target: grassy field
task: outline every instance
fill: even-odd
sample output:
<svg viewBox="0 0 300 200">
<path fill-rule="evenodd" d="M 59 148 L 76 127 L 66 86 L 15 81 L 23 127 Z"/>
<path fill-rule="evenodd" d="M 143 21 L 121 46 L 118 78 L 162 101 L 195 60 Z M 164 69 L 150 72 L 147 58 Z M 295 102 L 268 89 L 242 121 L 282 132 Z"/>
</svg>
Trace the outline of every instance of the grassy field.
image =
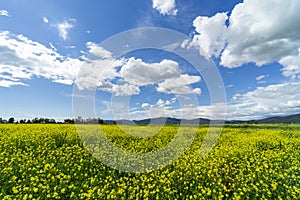
<svg viewBox="0 0 300 200">
<path fill-rule="evenodd" d="M 224 127 L 222 134 L 212 151 L 204 157 L 199 157 L 201 144 L 206 134 L 207 126 L 197 128 L 190 126 L 185 127 L 182 140 L 192 132 L 197 133 L 192 143 L 182 155 L 174 162 L 160 169 L 147 173 L 129 173 L 106 166 L 92 155 L 86 148 L 73 125 L 40 125 L 2 124 L 0 128 L 0 199 L 263 199 L 299 199 L 300 193 L 300 125 L 229 125 Z M 164 126 L 158 134 L 153 135 L 157 127 L 142 127 L 143 132 L 130 126 L 123 126 L 128 131 L 132 131 L 133 135 L 125 134 L 117 125 L 104 125 L 103 129 L 107 138 L 117 146 L 133 153 L 145 153 L 158 150 L 165 146 L 174 138 L 178 130 L 178 126 Z M 88 129 L 93 125 L 81 125 Z"/>
</svg>

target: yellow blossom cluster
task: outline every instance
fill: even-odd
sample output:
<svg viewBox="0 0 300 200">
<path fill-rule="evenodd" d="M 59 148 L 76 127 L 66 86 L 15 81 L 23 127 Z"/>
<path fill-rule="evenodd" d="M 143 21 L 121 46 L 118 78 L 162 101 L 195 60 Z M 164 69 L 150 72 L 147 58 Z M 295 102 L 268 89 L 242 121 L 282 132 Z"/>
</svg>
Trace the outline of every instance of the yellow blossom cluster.
<svg viewBox="0 0 300 200">
<path fill-rule="evenodd" d="M 183 128 L 184 134 L 179 139 L 183 141 L 192 138 L 193 142 L 178 159 L 166 166 L 147 173 L 136 173 L 126 172 L 107 166 L 94 157 L 91 152 L 92 148 L 87 148 L 74 125 L 16 124 L 2 124 L 0 128 L 0 199 L 139 199 L 294 199 L 299 199 L 300 195 L 300 125 L 226 125 L 218 141 L 212 150 L 205 157 L 200 157 L 200 148 L 208 129 L 206 125 L 197 127 L 193 126 L 187 126 Z M 161 128 L 157 134 L 151 134 L 151 131 L 155 132 L 159 129 L 155 125 L 143 127 L 138 129 L 126 124 L 123 128 L 116 125 L 101 125 L 106 137 L 115 145 L 129 152 L 142 153 L 156 151 L 164 147 L 173 140 L 178 132 L 178 125 L 167 125 Z M 97 125 L 80 125 L 88 129 Z M 95 151 L 101 152 L 101 146 L 95 146 Z M 197 132 L 194 138 L 189 136 L 190 132 Z M 131 135 L 126 131 L 137 132 Z M 144 131 L 147 137 L 141 137 Z M 182 148 L 179 143 L 178 148 Z"/>
</svg>

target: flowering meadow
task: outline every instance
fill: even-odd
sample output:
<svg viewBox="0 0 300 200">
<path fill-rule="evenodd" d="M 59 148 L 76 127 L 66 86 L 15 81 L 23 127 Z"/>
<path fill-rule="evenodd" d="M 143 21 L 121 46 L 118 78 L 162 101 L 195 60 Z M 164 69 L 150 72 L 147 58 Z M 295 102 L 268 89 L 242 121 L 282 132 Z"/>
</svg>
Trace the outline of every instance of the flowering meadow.
<svg viewBox="0 0 300 200">
<path fill-rule="evenodd" d="M 155 199 L 299 199 L 300 195 L 300 125 L 226 125 L 213 149 L 204 157 L 199 156 L 201 145 L 205 137 L 208 127 L 205 125 L 198 127 L 187 126 L 184 130 L 187 137 L 190 130 L 194 129 L 196 133 L 192 143 L 177 160 L 166 166 L 147 173 L 135 173 L 127 172 L 107 166 L 94 157 L 81 140 L 74 125 L 17 124 L 1 124 L 0 129 L 0 199 Z M 116 125 L 103 125 L 107 138 L 117 146 L 131 152 L 146 152 L 155 151 L 165 146 L 175 137 L 178 127 L 174 125 L 166 125 L 157 134 L 146 137 L 135 137 L 122 132 Z M 156 126 L 145 127 L 145 134 L 149 134 Z M 133 130 L 130 125 L 122 125 Z M 87 127 L 96 125 L 81 125 Z"/>
</svg>

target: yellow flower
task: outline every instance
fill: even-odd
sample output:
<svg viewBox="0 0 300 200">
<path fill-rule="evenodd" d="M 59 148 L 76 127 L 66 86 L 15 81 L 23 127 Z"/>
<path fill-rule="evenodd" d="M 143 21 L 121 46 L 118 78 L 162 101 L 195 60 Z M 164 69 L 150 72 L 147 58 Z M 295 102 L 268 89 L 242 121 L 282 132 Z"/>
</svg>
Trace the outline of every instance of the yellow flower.
<svg viewBox="0 0 300 200">
<path fill-rule="evenodd" d="M 12 190 L 14 194 L 17 194 L 19 192 L 17 188 L 18 187 L 12 187 Z"/>
</svg>

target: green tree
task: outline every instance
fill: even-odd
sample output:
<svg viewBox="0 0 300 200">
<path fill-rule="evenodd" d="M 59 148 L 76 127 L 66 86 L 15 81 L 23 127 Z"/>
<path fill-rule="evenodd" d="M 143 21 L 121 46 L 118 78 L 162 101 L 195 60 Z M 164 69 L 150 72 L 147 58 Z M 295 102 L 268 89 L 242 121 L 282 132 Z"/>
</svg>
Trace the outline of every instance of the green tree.
<svg viewBox="0 0 300 200">
<path fill-rule="evenodd" d="M 15 120 L 12 116 L 10 119 L 9 117 L 8 123 L 14 123 Z"/>
</svg>

